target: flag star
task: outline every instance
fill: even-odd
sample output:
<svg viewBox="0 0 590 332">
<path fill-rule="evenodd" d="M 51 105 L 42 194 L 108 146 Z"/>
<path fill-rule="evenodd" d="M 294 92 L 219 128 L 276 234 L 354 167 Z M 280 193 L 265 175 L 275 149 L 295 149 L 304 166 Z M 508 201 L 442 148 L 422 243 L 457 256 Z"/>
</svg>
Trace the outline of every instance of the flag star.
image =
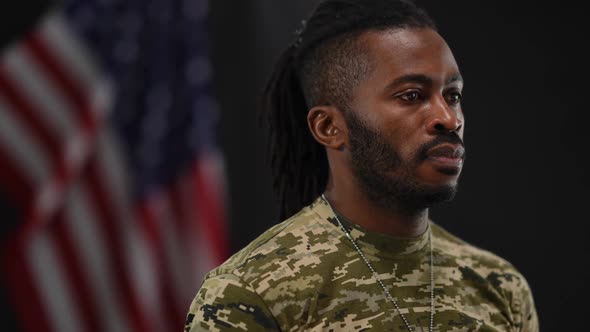
<svg viewBox="0 0 590 332">
<path fill-rule="evenodd" d="M 200 0 L 182 0 L 183 9 L 183 13 L 186 18 L 190 20 L 196 21 L 200 21 L 204 19 L 208 13 L 209 8 L 208 7 L 208 1 Z"/>
<path fill-rule="evenodd" d="M 116 61 L 123 63 L 129 63 L 133 61 L 137 56 L 138 51 L 136 42 L 131 40 L 125 39 L 121 39 L 123 40 L 118 40 L 113 49 L 113 55 Z"/>
<path fill-rule="evenodd" d="M 211 78 L 211 74 L 212 70 L 211 65 L 209 61 L 206 57 L 202 56 L 196 56 L 187 63 L 185 74 L 187 79 L 189 83 L 199 86 L 204 84 L 208 82 Z"/>
</svg>

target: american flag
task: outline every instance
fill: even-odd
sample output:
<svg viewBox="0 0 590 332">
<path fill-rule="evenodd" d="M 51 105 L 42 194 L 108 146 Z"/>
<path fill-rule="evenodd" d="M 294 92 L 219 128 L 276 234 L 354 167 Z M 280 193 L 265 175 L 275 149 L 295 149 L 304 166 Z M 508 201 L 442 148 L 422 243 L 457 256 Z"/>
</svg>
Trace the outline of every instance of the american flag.
<svg viewBox="0 0 590 332">
<path fill-rule="evenodd" d="M 66 0 L 51 8 L 27 34 L 3 49 L 0 58 L 0 199 L 16 211 L 16 225 L 2 243 L 2 273 L 22 331 L 181 331 L 187 310 L 205 272 L 226 258 L 228 251 L 225 231 L 223 162 L 216 144 L 215 127 L 218 112 L 211 90 L 211 68 L 208 56 L 207 0 Z"/>
</svg>

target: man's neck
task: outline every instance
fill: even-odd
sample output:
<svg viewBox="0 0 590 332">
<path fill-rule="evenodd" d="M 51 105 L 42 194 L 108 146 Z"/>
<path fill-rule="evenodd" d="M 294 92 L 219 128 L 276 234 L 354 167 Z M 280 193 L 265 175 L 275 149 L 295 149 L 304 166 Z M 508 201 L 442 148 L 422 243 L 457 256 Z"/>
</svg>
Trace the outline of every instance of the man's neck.
<svg viewBox="0 0 590 332">
<path fill-rule="evenodd" d="M 325 190 L 325 195 L 334 209 L 356 224 L 370 231 L 397 237 L 416 237 L 423 233 L 426 229 L 428 225 L 428 208 L 410 212 L 402 206 L 385 208 L 377 205 L 359 190 L 337 190 L 330 180 Z"/>
</svg>

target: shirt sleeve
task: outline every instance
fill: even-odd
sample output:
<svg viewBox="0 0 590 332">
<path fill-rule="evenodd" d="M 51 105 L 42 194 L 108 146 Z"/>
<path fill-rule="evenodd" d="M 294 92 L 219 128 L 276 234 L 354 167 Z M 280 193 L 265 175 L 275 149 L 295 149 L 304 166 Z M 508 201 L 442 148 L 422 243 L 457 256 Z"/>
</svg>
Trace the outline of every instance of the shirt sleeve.
<svg viewBox="0 0 590 332">
<path fill-rule="evenodd" d="M 509 303 L 513 319 L 512 323 L 516 331 L 523 332 L 539 332 L 539 323 L 532 292 L 528 282 L 522 274 L 512 267 L 512 270 L 504 274 L 502 280 L 503 280 L 502 284 Z"/>
<path fill-rule="evenodd" d="M 252 287 L 237 276 L 230 274 L 224 274 L 215 276 L 205 280 L 194 299 L 190 307 L 185 324 L 185 332 L 212 331 L 280 331 L 275 319 L 265 303 Z"/>
<path fill-rule="evenodd" d="M 529 285 L 523 277 L 523 289 L 521 294 L 523 299 L 522 312 L 522 332 L 539 332 L 539 323 L 532 292 Z"/>
</svg>

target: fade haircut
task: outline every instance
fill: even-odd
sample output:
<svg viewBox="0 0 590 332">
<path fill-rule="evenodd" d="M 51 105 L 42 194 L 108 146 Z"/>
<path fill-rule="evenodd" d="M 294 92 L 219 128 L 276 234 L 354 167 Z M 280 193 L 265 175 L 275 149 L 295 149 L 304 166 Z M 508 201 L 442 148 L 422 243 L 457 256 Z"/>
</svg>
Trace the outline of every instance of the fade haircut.
<svg viewBox="0 0 590 332">
<path fill-rule="evenodd" d="M 346 109 L 351 97 L 352 90 L 356 87 L 363 77 L 371 71 L 372 65 L 367 50 L 360 43 L 357 38 L 361 33 L 357 32 L 337 37 L 309 50 L 307 55 L 302 59 L 298 75 L 308 110 L 317 105 L 333 105 L 342 110 Z"/>
<path fill-rule="evenodd" d="M 413 28 L 428 28 L 436 30 L 435 25 L 427 13 L 408 0 L 323 0 L 316 8 L 298 33 L 294 42 L 286 48 L 280 56 L 266 85 L 262 97 L 261 116 L 268 129 L 268 147 L 274 187 L 278 197 L 280 219 L 288 217 L 310 203 L 324 191 L 328 177 L 328 164 L 325 148 L 315 141 L 308 129 L 307 115 L 310 108 L 320 105 L 335 105 L 342 111 L 348 109 L 352 91 L 372 68 L 370 56 L 358 39 L 365 31 Z"/>
</svg>

